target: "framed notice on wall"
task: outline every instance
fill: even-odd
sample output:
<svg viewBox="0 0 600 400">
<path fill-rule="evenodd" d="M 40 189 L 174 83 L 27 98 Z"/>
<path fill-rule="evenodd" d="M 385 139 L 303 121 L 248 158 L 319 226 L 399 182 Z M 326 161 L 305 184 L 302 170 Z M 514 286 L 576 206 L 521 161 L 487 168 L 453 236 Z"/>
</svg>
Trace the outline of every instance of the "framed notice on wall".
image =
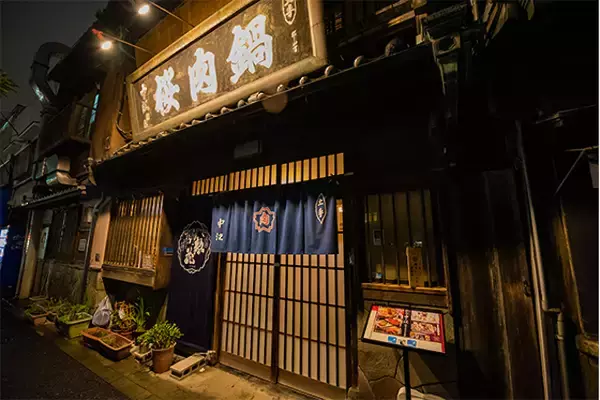
<svg viewBox="0 0 600 400">
<path fill-rule="evenodd" d="M 445 337 L 442 313 L 432 311 L 418 310 L 411 308 L 401 308 L 379 305 L 372 305 L 362 337 L 362 341 L 378 344 L 445 354 Z"/>
</svg>

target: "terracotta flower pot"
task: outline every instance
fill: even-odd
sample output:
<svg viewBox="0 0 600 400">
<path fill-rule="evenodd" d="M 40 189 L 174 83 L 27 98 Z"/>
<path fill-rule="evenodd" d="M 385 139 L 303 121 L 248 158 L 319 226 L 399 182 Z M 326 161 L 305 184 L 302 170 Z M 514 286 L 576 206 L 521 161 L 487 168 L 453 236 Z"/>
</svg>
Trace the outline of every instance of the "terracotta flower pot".
<svg viewBox="0 0 600 400">
<path fill-rule="evenodd" d="M 114 333 L 110 333 L 99 340 L 100 348 L 100 352 L 106 357 L 114 361 L 119 361 L 129 356 L 130 354 L 130 350 L 133 346 L 133 342 L 126 338 L 121 335 Z"/>
<path fill-rule="evenodd" d="M 140 331 L 134 330 L 132 334 L 133 338 L 134 341 L 144 333 L 146 332 L 144 331 Z"/>
<path fill-rule="evenodd" d="M 170 347 L 165 349 L 153 349 L 152 352 L 153 370 L 157 373 L 162 373 L 168 371 L 173 361 L 174 354 L 174 350 L 175 344 Z"/>
<path fill-rule="evenodd" d="M 85 346 L 93 349 L 100 350 L 101 345 L 100 344 L 100 339 L 105 336 L 112 334 L 108 330 L 98 327 L 93 327 L 82 331 L 81 333 L 83 337 L 83 342 Z"/>
<path fill-rule="evenodd" d="M 120 335 L 130 340 L 133 340 L 133 331 L 132 329 L 128 330 L 121 330 L 115 327 L 114 327 L 110 329 L 112 330 L 111 331 Z"/>
<path fill-rule="evenodd" d="M 47 319 L 48 313 L 35 314 L 27 313 L 26 314 L 28 318 L 34 325 L 35 326 L 39 326 L 45 324 Z"/>
<path fill-rule="evenodd" d="M 131 330 L 127 331 L 121 331 L 119 334 L 124 337 L 130 340 L 133 340 L 133 331 Z"/>
</svg>

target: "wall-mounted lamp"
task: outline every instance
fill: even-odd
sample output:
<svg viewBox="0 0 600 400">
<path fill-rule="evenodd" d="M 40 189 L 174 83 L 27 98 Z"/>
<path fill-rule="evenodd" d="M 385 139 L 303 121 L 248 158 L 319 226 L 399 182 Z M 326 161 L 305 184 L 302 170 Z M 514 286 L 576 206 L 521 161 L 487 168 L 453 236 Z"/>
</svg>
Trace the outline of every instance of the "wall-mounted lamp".
<svg viewBox="0 0 600 400">
<path fill-rule="evenodd" d="M 92 32 L 101 42 L 100 49 L 107 51 L 112 48 L 112 42 L 115 41 L 119 42 L 134 48 L 152 55 L 156 55 L 152 51 L 128 42 L 106 33 L 92 28 Z"/>
<path fill-rule="evenodd" d="M 149 13 L 150 9 L 150 8 L 149 4 L 144 4 L 140 6 L 137 11 L 139 15 L 145 15 Z"/>
<path fill-rule="evenodd" d="M 150 0 L 135 0 L 135 4 L 137 8 L 138 15 L 147 15 L 150 10 L 150 5 L 169 15 L 193 28 L 194 25 L 166 9 L 154 2 Z"/>
<path fill-rule="evenodd" d="M 112 41 L 106 40 L 101 43 L 101 49 L 104 50 L 110 50 L 112 47 Z"/>
</svg>

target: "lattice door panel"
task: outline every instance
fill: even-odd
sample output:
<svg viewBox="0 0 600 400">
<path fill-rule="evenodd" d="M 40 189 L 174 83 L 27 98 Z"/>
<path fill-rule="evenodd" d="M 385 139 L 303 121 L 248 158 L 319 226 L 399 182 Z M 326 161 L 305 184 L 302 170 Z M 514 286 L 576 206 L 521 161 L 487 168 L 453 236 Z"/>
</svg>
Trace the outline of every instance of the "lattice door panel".
<svg viewBox="0 0 600 400">
<path fill-rule="evenodd" d="M 335 386 L 346 388 L 346 335 L 343 242 L 342 221 L 342 202 L 338 199 L 336 207 L 338 215 L 338 255 L 281 255 L 279 311 L 279 344 L 278 365 L 281 369 Z"/>
<path fill-rule="evenodd" d="M 272 323 L 273 319 L 274 293 L 274 255 L 264 255 L 227 253 L 226 257 L 225 270 L 221 350 L 234 355 L 262 364 L 270 366 L 272 357 L 273 328 Z"/>
</svg>

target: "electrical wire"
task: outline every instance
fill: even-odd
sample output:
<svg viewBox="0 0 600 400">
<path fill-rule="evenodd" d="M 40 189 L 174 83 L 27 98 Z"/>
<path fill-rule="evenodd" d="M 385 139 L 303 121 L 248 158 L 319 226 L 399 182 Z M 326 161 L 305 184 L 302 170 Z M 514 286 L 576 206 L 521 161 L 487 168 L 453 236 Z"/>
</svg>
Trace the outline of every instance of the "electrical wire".
<svg viewBox="0 0 600 400">
<path fill-rule="evenodd" d="M 122 137 L 127 141 L 131 141 L 132 139 L 132 132 L 131 130 L 127 131 L 121 128 L 119 124 L 121 118 L 123 114 L 123 108 L 127 94 L 126 86 L 126 82 L 124 80 L 123 85 L 123 92 L 121 98 L 118 114 L 117 119 L 115 123 L 117 130 L 121 136 Z"/>
</svg>

